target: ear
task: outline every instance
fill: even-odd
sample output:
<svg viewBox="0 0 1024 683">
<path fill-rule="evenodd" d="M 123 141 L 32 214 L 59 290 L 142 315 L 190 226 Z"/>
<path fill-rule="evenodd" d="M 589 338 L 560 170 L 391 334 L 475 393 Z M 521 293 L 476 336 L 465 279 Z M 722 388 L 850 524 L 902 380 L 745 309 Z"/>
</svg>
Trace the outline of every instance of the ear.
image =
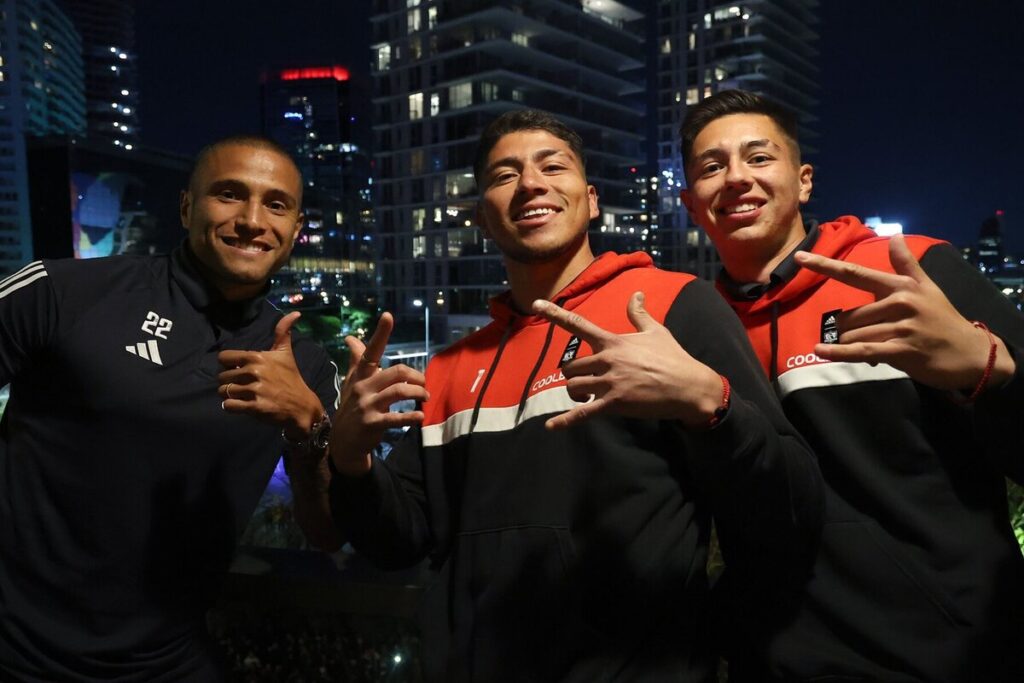
<svg viewBox="0 0 1024 683">
<path fill-rule="evenodd" d="M 486 222 L 485 214 L 479 202 L 478 202 L 474 210 L 474 219 L 485 238 L 491 238 L 490 230 Z"/>
<path fill-rule="evenodd" d="M 192 198 L 189 190 L 183 190 L 180 192 L 179 203 L 179 213 L 182 226 L 187 230 L 189 227 L 192 204 Z"/>
<path fill-rule="evenodd" d="M 294 229 L 292 237 L 293 241 L 297 238 L 304 226 L 305 222 L 305 215 L 302 213 L 300 213 L 297 218 Z"/>
<path fill-rule="evenodd" d="M 592 220 L 598 217 L 600 213 L 598 202 L 598 197 L 596 189 L 593 185 L 588 185 L 587 188 L 589 212 L 589 218 Z"/>
<path fill-rule="evenodd" d="M 799 180 L 800 184 L 799 201 L 802 204 L 806 204 L 810 199 L 813 186 L 813 167 L 809 164 L 802 164 L 799 170 Z"/>
<path fill-rule="evenodd" d="M 685 188 L 680 190 L 680 198 L 688 214 L 690 215 L 691 219 L 694 218 L 692 199 L 689 189 Z"/>
</svg>

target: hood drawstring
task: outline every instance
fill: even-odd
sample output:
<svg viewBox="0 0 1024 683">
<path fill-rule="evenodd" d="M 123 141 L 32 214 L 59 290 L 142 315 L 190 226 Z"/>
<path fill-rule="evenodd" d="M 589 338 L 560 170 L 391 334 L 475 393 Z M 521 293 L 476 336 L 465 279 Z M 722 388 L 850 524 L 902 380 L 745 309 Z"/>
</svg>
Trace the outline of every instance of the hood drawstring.
<svg viewBox="0 0 1024 683">
<path fill-rule="evenodd" d="M 472 413 L 469 433 L 472 434 L 475 430 L 483 400 L 485 394 L 500 360 L 503 352 L 514 328 L 514 318 L 509 321 L 501 338 L 493 360 L 486 374 Z"/>
<path fill-rule="evenodd" d="M 779 303 L 777 300 L 772 302 L 770 309 L 770 346 L 771 352 L 769 370 L 769 379 L 772 385 L 777 389 L 776 385 L 778 377 L 778 319 Z"/>
<path fill-rule="evenodd" d="M 518 425 L 522 417 L 531 386 L 544 361 L 550 347 L 555 327 L 555 323 L 551 322 L 548 329 L 542 348 L 535 364 L 528 376 L 522 391 L 514 425 Z M 564 305 L 566 298 L 562 298 L 554 302 L 559 307 Z"/>
</svg>

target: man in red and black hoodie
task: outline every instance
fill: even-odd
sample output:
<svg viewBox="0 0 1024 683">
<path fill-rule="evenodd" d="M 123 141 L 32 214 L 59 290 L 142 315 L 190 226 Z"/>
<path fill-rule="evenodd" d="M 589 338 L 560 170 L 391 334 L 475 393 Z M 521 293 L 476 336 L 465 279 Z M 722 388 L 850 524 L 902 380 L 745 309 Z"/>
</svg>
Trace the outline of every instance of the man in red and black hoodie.
<svg viewBox="0 0 1024 683">
<path fill-rule="evenodd" d="M 386 568 L 410 565 L 429 555 L 439 575 L 424 600 L 424 663 L 428 679 L 438 681 L 699 681 L 713 677 L 705 567 L 711 516 L 715 518 L 728 568 L 753 587 L 758 579 L 785 582 L 792 562 L 812 558 L 821 512 L 819 473 L 809 450 L 784 419 L 736 318 L 709 285 L 690 276 L 656 270 L 646 254 L 593 256 L 586 231 L 598 212 L 596 192 L 586 181 L 580 137 L 541 111 L 519 111 L 500 116 L 483 134 L 476 170 L 481 196 L 477 223 L 503 252 L 511 290 L 492 300 L 492 323 L 433 358 L 425 376 L 406 367 L 376 368 L 393 321 L 386 313 L 366 346 L 350 338 L 353 360 L 331 437 L 332 507 L 339 528 L 358 550 Z M 385 463 L 368 455 L 386 426 L 413 427 Z M 389 412 L 389 404 L 402 399 L 422 400 L 422 409 L 403 415 Z"/>
<path fill-rule="evenodd" d="M 801 163 L 794 117 L 777 105 L 749 92 L 724 91 L 690 109 L 680 131 L 688 187 L 681 195 L 691 218 L 707 231 L 723 259 L 718 288 L 739 316 L 790 420 L 815 449 L 826 484 L 826 522 L 812 575 L 796 599 L 780 598 L 781 609 L 771 618 L 746 612 L 725 581 L 722 592 L 735 618 L 726 631 L 732 680 L 1020 681 L 1019 658 L 1024 648 L 1024 560 L 1009 524 L 1004 476 L 1024 481 L 1021 350 L 1024 346 L 1024 320 L 1012 305 L 947 243 L 919 236 L 880 238 L 850 215 L 805 230 L 800 208 L 811 196 L 812 167 Z"/>
</svg>

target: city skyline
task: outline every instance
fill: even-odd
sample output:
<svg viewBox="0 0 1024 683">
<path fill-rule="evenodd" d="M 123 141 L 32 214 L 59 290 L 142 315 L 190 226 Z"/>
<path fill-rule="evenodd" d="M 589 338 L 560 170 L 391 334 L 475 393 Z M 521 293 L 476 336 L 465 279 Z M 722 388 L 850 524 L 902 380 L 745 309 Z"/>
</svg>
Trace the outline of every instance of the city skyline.
<svg viewBox="0 0 1024 683">
<path fill-rule="evenodd" d="M 817 166 L 814 212 L 824 221 L 844 212 L 902 221 L 908 230 L 933 234 L 960 244 L 975 240 L 980 223 L 997 209 L 1004 210 L 1010 248 L 1024 252 L 1024 196 L 1015 185 L 1014 161 L 1024 153 L 1024 140 L 1012 134 L 1014 117 L 1024 98 L 1019 88 L 1024 57 L 1013 48 L 1013 32 L 1024 20 L 1024 8 L 1006 0 L 983 0 L 966 9 L 961 3 L 947 2 L 863 0 L 821 3 L 819 26 L 821 56 L 820 151 L 811 161 Z M 240 129 L 259 129 L 259 72 L 282 63 L 356 63 L 369 60 L 368 4 L 361 11 L 324 0 L 308 0 L 295 12 L 283 13 L 268 1 L 249 2 L 246 11 L 185 0 L 172 6 L 146 3 L 138 12 L 143 138 L 146 143 L 191 155 L 208 139 Z"/>
</svg>

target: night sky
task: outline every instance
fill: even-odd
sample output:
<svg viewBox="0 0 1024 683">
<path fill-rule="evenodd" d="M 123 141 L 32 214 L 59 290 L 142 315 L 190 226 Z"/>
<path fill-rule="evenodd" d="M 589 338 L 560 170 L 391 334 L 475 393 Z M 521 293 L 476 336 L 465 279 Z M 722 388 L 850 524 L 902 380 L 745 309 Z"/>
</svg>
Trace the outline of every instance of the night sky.
<svg viewBox="0 0 1024 683">
<path fill-rule="evenodd" d="M 902 222 L 907 232 L 922 232 L 960 243 L 972 242 L 982 221 L 998 209 L 1004 211 L 1004 232 L 1011 247 L 1024 254 L 1024 175 L 1015 164 L 1024 162 L 1024 141 L 1020 123 L 1024 114 L 1024 2 L 1013 0 L 822 0 L 819 11 L 821 85 L 817 144 L 814 213 L 824 220 L 845 213 Z M 146 144 L 190 155 L 208 140 L 233 132 L 259 130 L 259 75 L 263 69 L 292 64 L 351 64 L 368 60 L 369 24 L 352 6 L 368 7 L 368 0 L 296 0 L 290 3 L 261 1 L 212 3 L 195 0 L 177 0 L 173 3 L 144 2 L 138 8 L 138 42 L 143 140 Z"/>
</svg>

